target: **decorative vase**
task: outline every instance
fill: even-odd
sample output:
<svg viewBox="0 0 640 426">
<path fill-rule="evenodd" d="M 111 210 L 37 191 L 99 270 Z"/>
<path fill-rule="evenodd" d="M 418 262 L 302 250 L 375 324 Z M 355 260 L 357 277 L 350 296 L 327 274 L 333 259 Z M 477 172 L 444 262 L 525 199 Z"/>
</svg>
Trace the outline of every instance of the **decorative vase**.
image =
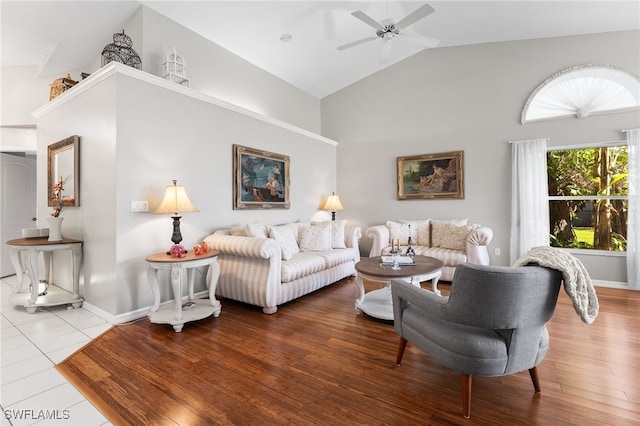
<svg viewBox="0 0 640 426">
<path fill-rule="evenodd" d="M 63 239 L 61 231 L 61 225 L 64 218 L 62 217 L 48 217 L 49 227 L 49 234 L 48 241 L 55 242 L 62 241 Z"/>
</svg>

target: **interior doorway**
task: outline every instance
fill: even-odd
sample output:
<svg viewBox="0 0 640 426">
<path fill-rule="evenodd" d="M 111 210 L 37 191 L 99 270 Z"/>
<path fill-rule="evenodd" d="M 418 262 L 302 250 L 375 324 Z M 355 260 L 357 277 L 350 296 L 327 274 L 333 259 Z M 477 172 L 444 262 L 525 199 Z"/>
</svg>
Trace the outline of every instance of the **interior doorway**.
<svg viewBox="0 0 640 426">
<path fill-rule="evenodd" d="M 5 277 L 16 273 L 10 261 L 8 248 L 5 242 L 9 240 L 22 237 L 22 228 L 36 228 L 36 156 L 30 154 L 1 152 L 0 157 L 0 264 L 0 277 Z"/>
</svg>

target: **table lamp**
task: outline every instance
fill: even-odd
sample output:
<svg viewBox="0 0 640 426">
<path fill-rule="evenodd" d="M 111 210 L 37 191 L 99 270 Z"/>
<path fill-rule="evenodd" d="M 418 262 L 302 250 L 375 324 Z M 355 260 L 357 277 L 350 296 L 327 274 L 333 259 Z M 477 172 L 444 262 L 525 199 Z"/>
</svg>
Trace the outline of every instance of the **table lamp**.
<svg viewBox="0 0 640 426">
<path fill-rule="evenodd" d="M 333 192 L 331 196 L 329 196 L 326 203 L 323 208 L 323 210 L 330 210 L 332 214 L 332 220 L 335 221 L 336 219 L 336 211 L 339 210 L 343 210 L 343 206 L 341 204 L 339 197 Z"/>
<path fill-rule="evenodd" d="M 182 240 L 182 236 L 180 230 L 180 213 L 193 212 L 198 212 L 199 210 L 193 206 L 188 197 L 184 186 L 177 186 L 177 180 L 173 180 L 173 186 L 167 186 L 163 200 L 159 207 L 153 212 L 157 214 L 171 213 L 173 221 L 173 232 L 171 240 L 174 244 L 179 244 Z"/>
</svg>

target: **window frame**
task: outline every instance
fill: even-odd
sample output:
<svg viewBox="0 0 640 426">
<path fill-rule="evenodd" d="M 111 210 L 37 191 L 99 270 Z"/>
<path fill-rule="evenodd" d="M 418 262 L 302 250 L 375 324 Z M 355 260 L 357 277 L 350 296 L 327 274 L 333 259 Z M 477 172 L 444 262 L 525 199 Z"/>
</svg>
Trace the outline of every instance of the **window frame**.
<svg viewBox="0 0 640 426">
<path fill-rule="evenodd" d="M 628 146 L 627 140 L 617 140 L 615 141 L 599 142 L 583 144 L 556 146 L 547 146 L 547 153 L 558 151 L 569 151 L 585 149 L 594 149 L 606 147 Z M 547 202 L 563 200 L 574 200 L 578 201 L 583 200 L 597 200 L 601 199 L 616 200 L 629 200 L 629 196 L 612 195 L 572 196 L 556 196 L 547 195 Z M 562 249 L 574 254 L 595 255 L 600 255 L 616 257 L 627 257 L 627 251 L 618 251 L 595 249 L 588 249 L 572 247 L 563 247 Z M 548 186 L 547 191 L 548 194 Z"/>
</svg>

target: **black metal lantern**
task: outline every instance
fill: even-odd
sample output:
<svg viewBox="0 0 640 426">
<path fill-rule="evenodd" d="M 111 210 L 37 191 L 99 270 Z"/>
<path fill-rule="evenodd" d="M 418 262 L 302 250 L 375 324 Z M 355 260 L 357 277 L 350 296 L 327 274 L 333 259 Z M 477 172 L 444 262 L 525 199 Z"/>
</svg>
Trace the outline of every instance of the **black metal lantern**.
<svg viewBox="0 0 640 426">
<path fill-rule="evenodd" d="M 137 69 L 141 69 L 141 60 L 138 54 L 132 48 L 132 41 L 130 37 L 126 35 L 123 29 L 122 33 L 115 33 L 113 36 L 114 43 L 109 44 L 102 50 L 102 67 L 112 61 L 118 62 Z"/>
</svg>

